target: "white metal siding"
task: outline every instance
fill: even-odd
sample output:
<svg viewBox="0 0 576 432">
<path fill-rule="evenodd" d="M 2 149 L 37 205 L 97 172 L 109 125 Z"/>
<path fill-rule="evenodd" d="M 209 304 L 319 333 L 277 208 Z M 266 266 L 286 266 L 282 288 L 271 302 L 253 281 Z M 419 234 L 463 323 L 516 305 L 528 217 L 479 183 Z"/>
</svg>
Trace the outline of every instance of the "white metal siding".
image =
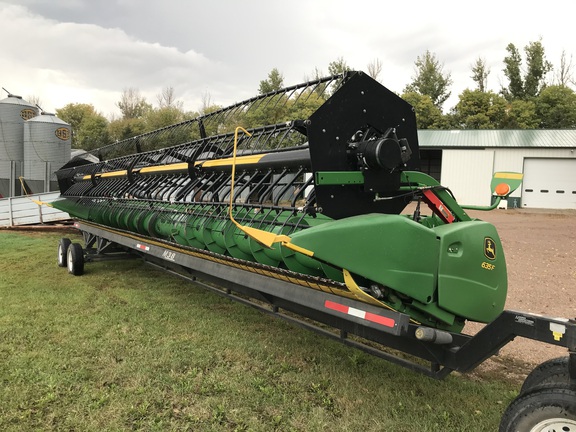
<svg viewBox="0 0 576 432">
<path fill-rule="evenodd" d="M 6 227 L 33 224 L 39 224 L 70 219 L 70 216 L 66 213 L 49 206 L 39 205 L 31 200 L 43 201 L 41 202 L 50 203 L 59 197 L 60 192 L 53 192 L 46 194 L 37 194 L 29 196 L 13 197 L 0 199 L 0 227 Z"/>
<path fill-rule="evenodd" d="M 491 204 L 491 196 L 490 185 L 493 173 L 494 157 L 494 151 L 490 150 L 444 150 L 442 158 L 441 184 L 449 188 L 452 192 L 460 204 L 469 205 L 481 205 L 483 206 Z"/>
<path fill-rule="evenodd" d="M 522 189 L 522 207 L 533 208 L 576 209 L 576 159 L 528 158 L 524 159 L 524 179 Z"/>
<path fill-rule="evenodd" d="M 524 158 L 576 158 L 576 153 L 569 149 L 534 149 L 524 148 L 520 149 L 500 148 L 495 150 L 494 167 L 494 172 L 502 171 L 523 172 Z"/>
</svg>

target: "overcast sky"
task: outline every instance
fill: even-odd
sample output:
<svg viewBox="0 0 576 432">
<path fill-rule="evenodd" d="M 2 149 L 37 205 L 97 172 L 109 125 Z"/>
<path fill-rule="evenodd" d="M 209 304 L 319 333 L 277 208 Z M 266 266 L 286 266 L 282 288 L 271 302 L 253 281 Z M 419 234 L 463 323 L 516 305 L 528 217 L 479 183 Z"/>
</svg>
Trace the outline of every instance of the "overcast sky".
<svg viewBox="0 0 576 432">
<path fill-rule="evenodd" d="M 43 110 L 52 111 L 69 103 L 90 103 L 105 116 L 120 115 L 115 105 L 126 87 L 137 88 L 150 104 L 157 105 L 156 95 L 164 88 L 173 87 L 185 110 L 198 110 L 204 95 L 209 95 L 213 103 L 227 105 L 256 95 L 260 81 L 275 67 L 282 73 L 286 85 L 296 84 L 313 75 L 316 68 L 327 73 L 328 63 L 342 57 L 353 69 L 364 70 L 377 58 L 384 66 L 379 80 L 392 91 L 401 92 L 414 74 L 414 61 L 428 49 L 435 54 L 453 78 L 452 96 L 444 108 L 453 106 L 459 93 L 466 88 L 473 88 L 471 66 L 478 57 L 484 58 L 491 69 L 488 86 L 497 92 L 505 81 L 502 71 L 506 45 L 512 41 L 519 49 L 541 37 L 548 59 L 557 67 L 562 52 L 576 56 L 576 2 L 572 0 L 553 0 L 549 2 L 488 0 L 480 2 L 415 0 L 411 1 L 325 0 L 203 0 L 28 0 L 0 1 L 0 85 L 24 98 L 39 97 Z"/>
</svg>

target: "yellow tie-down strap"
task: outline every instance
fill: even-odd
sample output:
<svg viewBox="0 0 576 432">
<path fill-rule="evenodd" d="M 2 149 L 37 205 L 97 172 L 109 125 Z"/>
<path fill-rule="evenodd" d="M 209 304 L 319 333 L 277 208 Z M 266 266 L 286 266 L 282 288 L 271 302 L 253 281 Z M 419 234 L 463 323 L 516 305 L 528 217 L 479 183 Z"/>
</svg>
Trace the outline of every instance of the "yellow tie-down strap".
<svg viewBox="0 0 576 432">
<path fill-rule="evenodd" d="M 30 194 L 26 188 L 24 181 L 24 179 L 21 175 L 19 178 L 20 184 L 21 182 L 22 189 L 26 195 L 27 198 L 33 202 L 40 206 L 44 205 L 48 207 L 53 207 L 52 204 L 44 202 L 40 200 L 36 200 L 31 197 Z"/>
<path fill-rule="evenodd" d="M 269 248 L 271 248 L 273 244 L 278 243 L 289 248 L 294 251 L 311 257 L 315 254 L 313 252 L 298 246 L 291 243 L 291 238 L 286 235 L 278 235 L 274 233 L 247 226 L 242 225 L 235 220 L 232 212 L 234 196 L 234 191 L 235 171 L 237 159 L 237 151 L 238 133 L 241 131 L 251 137 L 250 133 L 240 126 L 235 128 L 233 152 L 233 158 L 226 160 L 231 162 L 232 168 L 229 207 L 229 218 L 240 230 L 261 244 Z"/>
<path fill-rule="evenodd" d="M 363 291 L 357 284 L 348 270 L 343 269 L 344 282 L 347 287 L 355 296 L 359 300 L 363 302 L 385 308 L 392 311 L 396 311 L 395 309 L 371 296 Z M 419 322 L 410 318 L 410 322 L 420 324 Z"/>
</svg>

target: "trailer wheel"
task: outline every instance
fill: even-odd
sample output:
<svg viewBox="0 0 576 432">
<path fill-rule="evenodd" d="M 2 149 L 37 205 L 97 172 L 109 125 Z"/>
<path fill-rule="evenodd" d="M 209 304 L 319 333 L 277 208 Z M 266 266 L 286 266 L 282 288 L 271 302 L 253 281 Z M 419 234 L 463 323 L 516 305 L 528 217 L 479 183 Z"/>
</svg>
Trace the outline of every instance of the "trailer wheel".
<svg viewBox="0 0 576 432">
<path fill-rule="evenodd" d="M 67 254 L 68 248 L 71 244 L 71 240 L 67 238 L 61 238 L 58 243 L 57 262 L 59 267 L 66 267 L 67 263 Z"/>
<path fill-rule="evenodd" d="M 520 394 L 528 393 L 533 389 L 544 384 L 561 383 L 570 383 L 570 376 L 568 366 L 569 356 L 564 356 L 548 360 L 539 365 L 529 373 L 524 382 L 520 391 Z"/>
<path fill-rule="evenodd" d="M 76 276 L 81 276 L 84 272 L 84 259 L 83 250 L 80 244 L 76 243 L 71 243 L 68 248 L 67 253 L 67 264 L 68 272 Z"/>
<path fill-rule="evenodd" d="M 525 394 L 520 394 L 507 408 L 500 423 L 499 432 L 571 432 L 576 432 L 576 389 L 567 388 L 544 388 Z"/>
</svg>

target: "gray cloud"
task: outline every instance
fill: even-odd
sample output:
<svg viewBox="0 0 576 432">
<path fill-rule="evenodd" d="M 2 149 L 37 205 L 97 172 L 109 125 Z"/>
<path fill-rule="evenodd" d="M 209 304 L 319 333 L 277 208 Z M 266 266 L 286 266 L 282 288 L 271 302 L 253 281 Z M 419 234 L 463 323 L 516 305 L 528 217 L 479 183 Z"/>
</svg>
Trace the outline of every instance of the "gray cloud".
<svg viewBox="0 0 576 432">
<path fill-rule="evenodd" d="M 439 3 L 420 0 L 398 4 L 365 0 L 348 1 L 340 0 L 294 0 L 287 2 L 260 0 L 198 2 L 185 0 L 144 1 L 126 0 L 59 0 L 0 1 L 0 50 L 3 59 L 0 71 L 0 84 L 16 93 L 39 96 L 49 110 L 71 102 L 91 103 L 106 115 L 117 111 L 114 105 L 125 87 L 137 87 L 152 103 L 163 87 L 172 86 L 188 110 L 198 109 L 203 94 L 209 93 L 215 103 L 225 105 L 255 95 L 259 84 L 272 68 L 278 68 L 284 75 L 286 84 L 293 84 L 313 75 L 315 67 L 326 72 L 329 63 L 341 56 L 353 68 L 365 69 L 369 62 L 379 58 L 383 65 L 381 81 L 392 90 L 400 92 L 413 76 L 416 57 L 428 49 L 436 54 L 454 80 L 452 105 L 463 88 L 472 86 L 470 66 L 479 57 L 484 57 L 493 70 L 488 82 L 494 90 L 499 90 L 506 44 L 513 42 L 520 48 L 541 36 L 549 59 L 557 64 L 563 48 L 569 54 L 576 52 L 576 42 L 566 36 L 566 29 L 571 27 L 574 7 L 570 0 L 558 0 L 555 8 L 532 11 L 525 5 L 520 9 L 514 4 L 487 0 L 477 9 L 454 0 Z"/>
</svg>

